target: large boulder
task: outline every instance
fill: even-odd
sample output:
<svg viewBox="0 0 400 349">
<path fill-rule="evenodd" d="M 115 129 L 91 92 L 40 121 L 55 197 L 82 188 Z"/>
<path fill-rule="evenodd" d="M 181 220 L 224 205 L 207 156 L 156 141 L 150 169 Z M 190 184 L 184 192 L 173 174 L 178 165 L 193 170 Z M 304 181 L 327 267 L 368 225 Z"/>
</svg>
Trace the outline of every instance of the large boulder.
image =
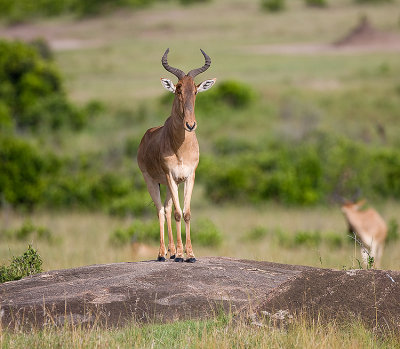
<svg viewBox="0 0 400 349">
<path fill-rule="evenodd" d="M 167 322 L 191 318 L 207 318 L 222 311 L 257 319 L 285 314 L 289 317 L 304 311 L 312 317 L 326 314 L 328 318 L 351 315 L 360 316 L 365 323 L 372 326 L 382 324 L 397 327 L 400 322 L 400 272 L 388 271 L 342 271 L 228 258 L 203 258 L 194 263 L 158 262 L 154 261 L 97 265 L 64 270 L 51 271 L 0 285 L 0 316 L 3 327 L 41 327 L 48 324 L 62 325 L 67 322 L 91 325 L 120 326 L 129 321 L 147 322 L 152 321 Z"/>
</svg>

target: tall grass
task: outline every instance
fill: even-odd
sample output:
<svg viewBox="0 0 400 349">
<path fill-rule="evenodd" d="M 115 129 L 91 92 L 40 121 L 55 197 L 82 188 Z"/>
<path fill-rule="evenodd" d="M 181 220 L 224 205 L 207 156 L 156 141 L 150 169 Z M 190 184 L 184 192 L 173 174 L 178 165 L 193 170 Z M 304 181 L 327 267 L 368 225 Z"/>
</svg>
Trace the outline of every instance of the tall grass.
<svg viewBox="0 0 400 349">
<path fill-rule="evenodd" d="M 360 323 L 356 321 L 345 324 L 333 323 L 322 323 L 318 320 L 311 323 L 301 318 L 295 319 L 289 324 L 282 328 L 272 327 L 267 323 L 251 323 L 241 320 L 236 320 L 228 316 L 221 315 L 212 319 L 204 320 L 179 321 L 171 324 L 158 324 L 140 325 L 133 323 L 122 329 L 111 329 L 105 330 L 96 326 L 89 328 L 65 326 L 61 328 L 47 328 L 38 331 L 13 333 L 3 330 L 0 334 L 0 343 L 3 348 L 135 348 L 205 348 L 209 349 L 254 348 L 394 348 L 400 345 L 399 338 L 390 332 L 380 337 L 367 329 Z"/>
</svg>

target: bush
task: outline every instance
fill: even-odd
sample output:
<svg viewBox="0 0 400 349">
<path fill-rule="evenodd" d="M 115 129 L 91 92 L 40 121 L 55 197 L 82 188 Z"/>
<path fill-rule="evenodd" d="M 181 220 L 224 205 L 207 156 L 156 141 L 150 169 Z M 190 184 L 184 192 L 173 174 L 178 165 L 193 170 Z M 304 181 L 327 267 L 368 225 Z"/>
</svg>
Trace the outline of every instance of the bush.
<svg viewBox="0 0 400 349">
<path fill-rule="evenodd" d="M 10 266 L 0 266 L 0 283 L 9 281 L 18 280 L 24 277 L 39 273 L 42 271 L 42 259 L 38 253 L 30 244 L 27 250 L 23 255 L 18 257 L 13 257 Z"/>
<path fill-rule="evenodd" d="M 252 242 L 261 240 L 267 236 L 268 232 L 269 231 L 265 228 L 260 226 L 258 226 L 252 229 L 243 236 L 242 240 L 245 241 Z"/>
<path fill-rule="evenodd" d="M 391 2 L 394 0 L 353 0 L 357 3 L 364 4 L 381 4 Z"/>
<path fill-rule="evenodd" d="M 135 190 L 125 196 L 113 199 L 109 205 L 108 212 L 112 215 L 122 216 L 141 215 L 148 214 L 155 211 L 154 206 L 149 195 L 147 191 L 139 191 Z"/>
<path fill-rule="evenodd" d="M 364 195 L 374 199 L 394 197 L 400 198 L 400 155 L 395 148 L 372 148 L 338 137 L 320 134 L 315 134 L 300 143 L 295 142 L 291 143 L 276 141 L 267 143 L 261 141 L 258 146 L 236 152 L 229 153 L 229 144 L 225 150 L 217 142 L 215 146 L 217 152 L 225 155 L 202 157 L 198 170 L 198 180 L 204 183 L 207 196 L 216 203 L 235 200 L 245 202 L 258 202 L 272 200 L 287 204 L 304 205 L 313 205 L 319 203 L 327 202 L 337 195 L 348 196 L 360 189 L 363 191 Z"/>
<path fill-rule="evenodd" d="M 80 109 L 70 103 L 65 95 L 60 74 L 58 70 L 51 61 L 51 51 L 43 41 L 38 41 L 31 45 L 16 41 L 10 42 L 0 39 L 0 95 L 0 120 L 4 118 L 3 114 L 9 115 L 14 121 L 17 128 L 35 130 L 39 128 L 49 128 L 55 130 L 65 126 L 75 129 L 81 129 L 86 123 L 88 118 L 99 111 L 99 103 L 93 102 L 88 104 L 86 108 Z"/>
<path fill-rule="evenodd" d="M 311 247 L 320 245 L 321 240 L 321 236 L 320 232 L 316 231 L 316 232 L 301 231 L 296 233 L 294 236 L 294 244 L 295 246 L 304 245 Z"/>
<path fill-rule="evenodd" d="M 262 0 L 261 5 L 263 9 L 268 11 L 271 12 L 276 12 L 284 10 L 285 6 L 285 1 L 283 0 Z"/>
<path fill-rule="evenodd" d="M 312 7 L 326 7 L 327 5 L 327 1 L 325 0 L 305 0 L 306 5 Z"/>
<path fill-rule="evenodd" d="M 48 164 L 38 153 L 33 147 L 22 141 L 9 137 L 2 137 L 0 134 L 0 195 L 10 204 L 15 207 L 19 206 L 22 207 L 31 208 L 41 201 L 43 192 L 45 187 L 45 177 L 46 173 L 49 168 Z"/>
<path fill-rule="evenodd" d="M 191 226 L 191 239 L 193 242 L 193 244 L 198 244 L 202 246 L 209 247 L 215 247 L 219 246 L 222 242 L 222 234 L 217 227 L 211 220 L 207 219 L 200 219 L 194 222 Z"/>
<path fill-rule="evenodd" d="M 159 243 L 160 240 L 159 225 L 158 219 L 147 223 L 140 221 L 134 221 L 131 226 L 125 229 L 120 228 L 114 231 L 110 237 L 111 242 L 116 245 L 123 245 L 130 242 Z M 215 247 L 220 245 L 222 241 L 222 235 L 213 222 L 208 219 L 203 219 L 195 222 L 191 230 L 191 238 L 194 244 L 210 247 Z M 185 234 L 182 232 L 182 240 L 185 241 Z M 164 234 L 167 234 L 166 229 Z"/>
<path fill-rule="evenodd" d="M 4 237 L 10 239 L 26 240 L 33 237 L 46 240 L 49 242 L 53 242 L 54 238 L 51 232 L 48 228 L 42 226 L 38 226 L 34 225 L 30 220 L 26 220 L 19 229 L 4 231 L 0 233 L 0 237 Z"/>
<path fill-rule="evenodd" d="M 219 83 L 211 90 L 204 94 L 199 94 L 199 108 L 206 109 L 212 109 L 219 105 L 224 105 L 233 108 L 243 108 L 249 106 L 256 98 L 256 93 L 251 86 L 235 80 L 227 80 Z"/>
<path fill-rule="evenodd" d="M 145 223 L 141 221 L 134 221 L 130 227 L 124 229 L 122 228 L 115 230 L 110 237 L 111 242 L 116 245 L 123 245 L 130 242 L 139 242 L 152 243 L 159 242 L 160 240 L 159 223 L 156 221 Z"/>
<path fill-rule="evenodd" d="M 399 226 L 397 221 L 395 218 L 391 218 L 389 221 L 388 226 L 388 232 L 386 240 L 386 243 L 388 243 L 396 241 L 399 239 L 399 234 L 398 230 Z"/>
</svg>

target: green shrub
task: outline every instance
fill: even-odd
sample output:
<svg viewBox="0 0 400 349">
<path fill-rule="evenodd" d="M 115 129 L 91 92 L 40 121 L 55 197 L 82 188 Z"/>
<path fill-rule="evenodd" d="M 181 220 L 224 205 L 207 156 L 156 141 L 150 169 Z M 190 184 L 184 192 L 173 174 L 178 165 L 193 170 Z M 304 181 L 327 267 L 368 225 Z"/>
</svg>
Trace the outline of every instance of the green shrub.
<svg viewBox="0 0 400 349">
<path fill-rule="evenodd" d="M 33 105 L 31 109 L 27 111 L 24 115 L 20 117 L 20 124 L 35 130 L 41 128 L 49 127 L 53 130 L 57 130 L 68 125 L 69 127 L 77 130 L 82 128 L 87 122 L 85 114 L 80 110 L 68 102 L 62 95 L 54 94 L 40 99 L 35 103 Z"/>
<path fill-rule="evenodd" d="M 147 191 L 139 191 L 135 190 L 125 196 L 113 199 L 110 204 L 108 210 L 109 214 L 120 216 L 141 215 L 148 214 L 155 211 L 154 206 L 149 195 Z"/>
<path fill-rule="evenodd" d="M 395 218 L 391 218 L 388 223 L 388 232 L 386 240 L 387 243 L 393 242 L 398 240 L 399 238 L 399 233 L 398 231 L 399 225 L 396 219 Z"/>
<path fill-rule="evenodd" d="M 319 231 L 313 232 L 304 231 L 300 231 L 295 233 L 294 238 L 294 245 L 297 246 L 302 245 L 311 246 L 309 247 L 317 246 L 320 244 L 321 240 L 321 235 Z"/>
<path fill-rule="evenodd" d="M 209 247 L 215 247 L 219 246 L 222 242 L 223 238 L 222 234 L 217 227 L 211 220 L 207 219 L 200 219 L 195 221 L 195 223 L 191 224 L 191 239 L 194 244 L 198 244 L 202 246 Z"/>
<path fill-rule="evenodd" d="M 99 102 L 91 102 L 83 109 L 78 108 L 69 102 L 64 92 L 60 73 L 51 60 L 51 51 L 42 40 L 30 45 L 17 41 L 10 41 L 0 40 L 0 95 L 0 105 L 6 106 L 0 108 L 0 120 L 5 112 L 13 119 L 16 126 L 20 129 L 36 130 L 40 128 L 49 128 L 55 130 L 65 126 L 75 129 L 81 129 L 87 122 L 88 118 L 99 111 Z"/>
<path fill-rule="evenodd" d="M 268 231 L 265 227 L 259 226 L 256 227 L 252 229 L 243 236 L 242 240 L 245 241 L 252 242 L 261 240 L 267 236 L 268 232 Z"/>
<path fill-rule="evenodd" d="M 17 280 L 27 276 L 39 273 L 42 271 L 42 260 L 38 252 L 29 245 L 28 249 L 24 252 L 22 256 L 17 257 L 13 257 L 10 266 L 0 266 L 0 283 Z"/>
<path fill-rule="evenodd" d="M 312 7 L 325 7 L 329 4 L 327 4 L 327 0 L 305 0 L 306 5 Z"/>
<path fill-rule="evenodd" d="M 199 3 L 207 3 L 211 1 L 212 0 L 179 0 L 180 3 L 184 5 L 189 5 Z"/>
<path fill-rule="evenodd" d="M 199 94 L 198 101 L 198 108 L 207 109 L 212 109 L 219 105 L 224 105 L 233 108 L 243 108 L 249 106 L 256 98 L 257 94 L 251 86 L 235 80 L 225 80 L 227 81 L 222 81 L 216 84 L 214 88 L 204 94 Z"/>
<path fill-rule="evenodd" d="M 391 2 L 394 0 L 354 0 L 354 2 L 362 4 L 381 4 Z"/>
<path fill-rule="evenodd" d="M 261 3 L 262 8 L 270 12 L 276 12 L 284 10 L 285 6 L 285 1 L 283 0 L 262 0 Z"/>
<path fill-rule="evenodd" d="M 123 229 L 121 228 L 116 230 L 111 234 L 110 239 L 111 242 L 116 245 L 123 245 L 130 242 L 137 242 L 154 243 L 160 241 L 159 224 L 158 219 L 147 223 L 137 220 L 132 223 L 130 227 Z M 213 222 L 208 219 L 201 219 L 192 224 L 191 232 L 191 239 L 194 244 L 210 247 L 216 247 L 220 245 L 222 241 L 222 235 Z M 183 232 L 182 236 L 182 240 L 185 241 L 185 235 Z M 164 234 L 167 234 L 166 229 Z"/>
<path fill-rule="evenodd" d="M 19 228 L 14 230 L 9 230 L 0 232 L 0 237 L 4 237 L 10 239 L 26 240 L 34 237 L 34 238 L 46 240 L 53 243 L 54 239 L 52 232 L 48 228 L 41 226 L 34 225 L 31 221 L 27 220 Z"/>
<path fill-rule="evenodd" d="M 258 202 L 272 200 L 287 204 L 302 205 L 313 205 L 319 203 L 327 202 L 336 195 L 350 196 L 361 188 L 365 196 L 372 198 L 400 198 L 400 153 L 394 148 L 382 148 L 372 147 L 331 135 L 315 134 L 299 143 L 282 142 L 278 141 L 269 142 L 261 141 L 257 146 L 249 147 L 249 151 L 240 145 L 241 150 L 229 152 L 231 147 L 228 142 L 225 149 L 217 140 L 215 147 L 218 156 L 203 156 L 200 162 L 197 174 L 198 180 L 204 183 L 206 194 L 211 200 L 218 203 L 233 200 L 245 202 Z"/>
<path fill-rule="evenodd" d="M 4 137 L 0 135 L 0 196 L 4 198 L 6 202 L 16 207 L 19 206 L 31 208 L 36 204 L 40 202 L 45 185 L 45 176 L 48 169 L 48 164 L 38 153 L 32 146 L 22 141 L 9 137 Z"/>
<path fill-rule="evenodd" d="M 328 245 L 329 246 L 333 248 L 339 248 L 343 246 L 346 239 L 344 235 L 336 233 L 330 232 L 331 233 L 326 233 L 323 235 L 323 239 Z"/>
<path fill-rule="evenodd" d="M 110 237 L 111 242 L 116 245 L 123 245 L 127 243 L 134 242 L 139 242 L 152 243 L 159 242 L 160 238 L 159 226 L 158 219 L 147 223 L 140 221 L 136 220 L 129 227 L 124 229 L 122 228 L 115 230 Z"/>
</svg>

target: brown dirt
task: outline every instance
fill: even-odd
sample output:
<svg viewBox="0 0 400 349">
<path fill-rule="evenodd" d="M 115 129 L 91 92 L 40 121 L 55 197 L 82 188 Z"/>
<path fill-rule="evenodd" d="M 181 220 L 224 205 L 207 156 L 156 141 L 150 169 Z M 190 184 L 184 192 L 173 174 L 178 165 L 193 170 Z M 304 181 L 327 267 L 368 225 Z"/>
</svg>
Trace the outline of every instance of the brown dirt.
<svg viewBox="0 0 400 349">
<path fill-rule="evenodd" d="M 334 41 L 334 45 L 338 47 L 351 46 L 390 46 L 394 45 L 400 41 L 400 37 L 392 33 L 381 31 L 373 27 L 369 20 L 366 16 L 363 16 L 358 24 L 346 35 L 335 42 Z"/>
<path fill-rule="evenodd" d="M 303 312 L 313 318 L 323 314 L 325 319 L 360 317 L 365 325 L 400 329 L 400 272 L 390 271 L 342 271 L 227 258 L 204 258 L 192 264 L 169 262 L 162 263 L 153 261 L 145 262 L 96 265 L 66 270 L 53 271 L 0 285 L 0 316 L 2 325 L 9 328 L 32 327 L 41 327 L 47 324 L 62 325 L 66 322 L 94 325 L 117 326 L 133 320 L 141 322 L 153 321 L 166 322 L 190 318 L 206 318 L 214 315 L 221 310 L 245 317 L 269 314 L 273 317 L 284 315 L 291 316 Z"/>
<path fill-rule="evenodd" d="M 251 52 L 265 54 L 282 54 L 286 55 L 299 54 L 309 55 L 316 54 L 353 54 L 362 53 L 385 52 L 400 52 L 400 35 L 393 33 L 381 31 L 373 27 L 367 17 L 362 17 L 359 22 L 348 34 L 331 44 L 297 44 L 271 45 L 255 46 L 245 49 Z"/>
</svg>

